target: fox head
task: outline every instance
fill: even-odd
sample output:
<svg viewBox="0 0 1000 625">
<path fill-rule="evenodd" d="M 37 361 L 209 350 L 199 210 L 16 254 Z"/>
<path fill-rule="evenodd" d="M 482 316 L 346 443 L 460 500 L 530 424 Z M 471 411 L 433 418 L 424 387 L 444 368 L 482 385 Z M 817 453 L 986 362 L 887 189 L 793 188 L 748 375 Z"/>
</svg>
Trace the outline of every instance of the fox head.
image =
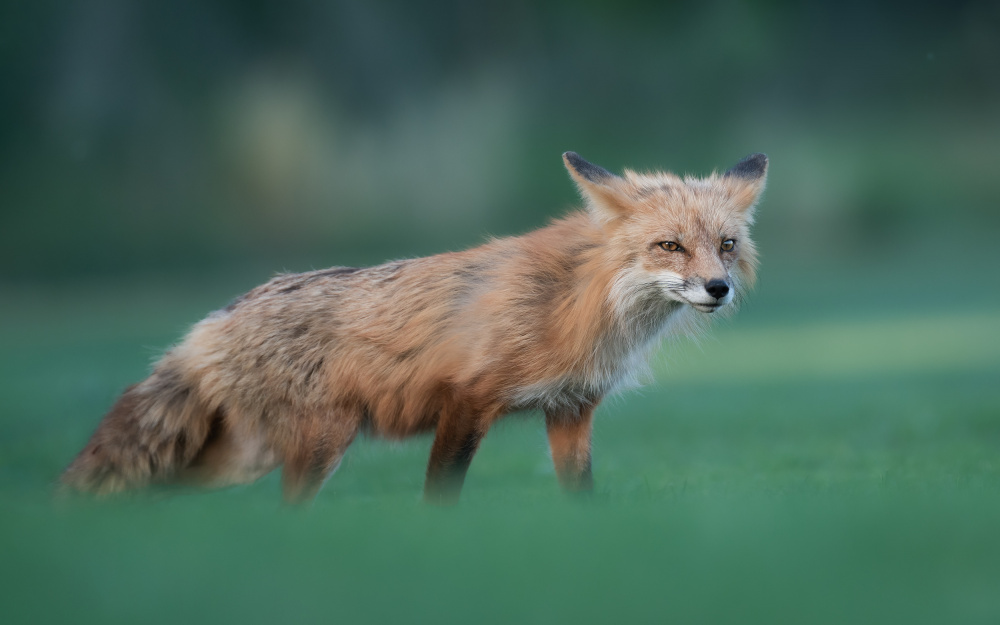
<svg viewBox="0 0 1000 625">
<path fill-rule="evenodd" d="M 654 292 L 667 299 L 689 305 L 702 312 L 711 313 L 726 307 L 754 282 L 757 259 L 756 249 L 749 236 L 756 203 L 765 185 L 768 161 L 764 154 L 751 154 L 721 175 L 714 173 L 706 178 L 681 177 L 668 173 L 637 173 L 626 170 L 621 177 L 587 161 L 574 152 L 563 154 L 566 167 L 579 188 L 591 216 L 605 231 L 610 250 L 625 266 L 618 283 L 629 292 L 622 295 Z"/>
</svg>

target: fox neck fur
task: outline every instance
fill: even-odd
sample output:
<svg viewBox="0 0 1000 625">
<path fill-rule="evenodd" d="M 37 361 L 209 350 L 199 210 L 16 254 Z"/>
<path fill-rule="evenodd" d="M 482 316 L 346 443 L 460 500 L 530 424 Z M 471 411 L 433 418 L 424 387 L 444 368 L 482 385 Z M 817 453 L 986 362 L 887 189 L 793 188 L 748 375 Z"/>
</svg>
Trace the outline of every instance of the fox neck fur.
<svg viewBox="0 0 1000 625">
<path fill-rule="evenodd" d="M 536 318 L 526 311 L 516 317 L 529 319 L 537 328 L 520 330 L 535 344 L 540 341 L 550 346 L 549 354 L 559 354 L 560 358 L 537 363 L 532 361 L 534 351 L 528 351 L 520 364 L 523 369 L 539 371 L 533 379 L 525 379 L 508 391 L 512 409 L 556 409 L 594 401 L 614 391 L 637 384 L 657 338 L 684 321 L 695 322 L 697 318 L 687 315 L 681 303 L 665 299 L 654 283 L 638 282 L 631 278 L 632 266 L 622 266 L 608 242 L 608 225 L 596 223 L 586 212 L 578 212 L 530 234 L 508 241 L 520 256 L 530 258 L 509 276 L 497 276 L 504 290 L 520 287 L 514 300 L 505 303 L 516 310 L 523 303 L 535 308 L 540 305 L 547 310 Z"/>
</svg>

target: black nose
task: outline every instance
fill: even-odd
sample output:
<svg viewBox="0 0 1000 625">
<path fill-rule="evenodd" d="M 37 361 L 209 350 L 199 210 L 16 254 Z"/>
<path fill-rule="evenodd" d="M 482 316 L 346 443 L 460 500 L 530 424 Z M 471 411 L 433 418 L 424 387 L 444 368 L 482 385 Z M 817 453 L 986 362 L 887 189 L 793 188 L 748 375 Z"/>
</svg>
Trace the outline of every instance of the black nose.
<svg viewBox="0 0 1000 625">
<path fill-rule="evenodd" d="M 709 294 L 717 299 L 721 299 L 729 293 L 730 289 L 729 285 L 724 280 L 714 279 L 706 283 L 705 289 Z"/>
</svg>

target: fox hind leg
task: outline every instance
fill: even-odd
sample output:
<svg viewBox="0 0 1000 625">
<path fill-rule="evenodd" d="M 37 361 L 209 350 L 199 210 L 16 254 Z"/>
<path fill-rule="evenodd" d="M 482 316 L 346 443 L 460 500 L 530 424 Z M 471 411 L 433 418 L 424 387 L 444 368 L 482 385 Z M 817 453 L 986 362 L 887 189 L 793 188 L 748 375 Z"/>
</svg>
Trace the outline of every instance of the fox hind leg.
<svg viewBox="0 0 1000 625">
<path fill-rule="evenodd" d="M 593 412 L 597 405 L 588 404 L 575 409 L 565 410 L 546 410 L 546 425 L 549 442 L 557 477 L 563 489 L 572 492 L 591 491 L 593 487 L 591 456 L 591 429 Z"/>
<path fill-rule="evenodd" d="M 360 426 L 360 419 L 343 419 L 344 414 L 337 414 L 332 417 L 308 419 L 293 441 L 285 455 L 282 473 L 282 488 L 285 501 L 291 504 L 304 504 L 312 501 L 328 478 L 336 471 L 348 447 L 354 439 Z"/>
</svg>

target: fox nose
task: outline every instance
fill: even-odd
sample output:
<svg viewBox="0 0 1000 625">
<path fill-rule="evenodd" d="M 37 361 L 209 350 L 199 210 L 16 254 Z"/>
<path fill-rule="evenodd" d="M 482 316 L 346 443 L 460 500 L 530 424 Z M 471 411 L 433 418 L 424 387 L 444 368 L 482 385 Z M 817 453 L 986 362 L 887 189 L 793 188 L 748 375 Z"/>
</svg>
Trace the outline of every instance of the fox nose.
<svg viewBox="0 0 1000 625">
<path fill-rule="evenodd" d="M 714 279 L 706 283 L 705 290 L 713 297 L 717 299 L 722 299 L 729 293 L 730 287 L 724 280 Z"/>
</svg>

